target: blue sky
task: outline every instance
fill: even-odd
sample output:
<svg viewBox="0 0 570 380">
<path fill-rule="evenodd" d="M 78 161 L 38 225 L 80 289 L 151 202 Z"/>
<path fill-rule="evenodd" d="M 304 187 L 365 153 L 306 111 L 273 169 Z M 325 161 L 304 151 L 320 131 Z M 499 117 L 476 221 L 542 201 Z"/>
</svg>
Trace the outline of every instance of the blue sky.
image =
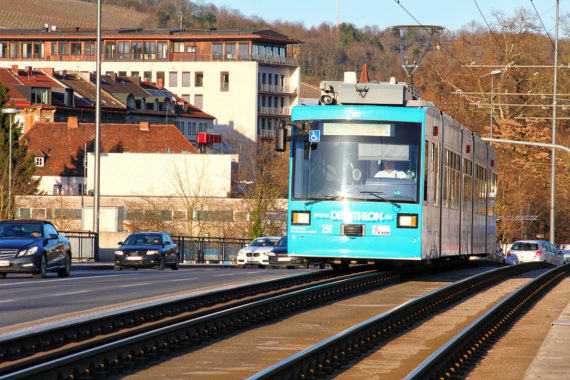
<svg viewBox="0 0 570 380">
<path fill-rule="evenodd" d="M 473 0 L 400 0 L 401 7 L 393 0 L 339 0 L 339 23 L 348 22 L 360 27 L 367 25 L 376 26 L 380 29 L 395 25 L 417 25 L 416 20 L 406 13 L 406 10 L 424 25 L 437 25 L 442 26 L 452 31 L 456 31 L 470 22 L 475 21 L 484 26 L 485 22 Z M 317 26 L 324 22 L 336 25 L 337 11 L 337 0 L 290 0 L 280 1 L 246 0 L 203 0 L 198 3 L 211 3 L 219 7 L 224 6 L 231 9 L 236 9 L 246 16 L 257 16 L 268 21 L 278 20 L 296 22 L 303 22 L 305 27 Z M 556 0 L 523 0 L 475 0 L 486 19 L 491 24 L 496 20 L 493 16 L 493 11 L 500 11 L 506 16 L 513 16 L 517 8 L 526 8 L 535 16 L 533 3 L 547 29 L 553 36 L 555 23 L 556 5 Z M 560 16 L 570 12 L 570 0 L 560 0 Z"/>
</svg>

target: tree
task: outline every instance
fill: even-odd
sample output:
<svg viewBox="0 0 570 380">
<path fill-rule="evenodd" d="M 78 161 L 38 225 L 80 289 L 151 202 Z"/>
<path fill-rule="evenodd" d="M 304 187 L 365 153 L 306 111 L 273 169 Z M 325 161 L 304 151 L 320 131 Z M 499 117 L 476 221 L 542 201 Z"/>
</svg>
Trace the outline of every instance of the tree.
<svg viewBox="0 0 570 380">
<path fill-rule="evenodd" d="M 35 166 L 34 157 L 28 154 L 27 147 L 24 141 L 20 139 L 22 135 L 22 131 L 20 126 L 16 124 L 12 125 L 12 131 L 11 142 L 12 140 L 11 159 L 12 163 L 11 167 L 12 171 L 11 175 L 12 183 L 10 192 L 9 183 L 10 176 L 9 173 L 10 148 L 9 150 L 10 135 L 9 137 L 11 119 L 10 115 L 2 113 L 0 116 L 0 220 L 13 219 L 15 215 L 15 205 L 16 195 L 24 195 L 36 193 L 38 187 L 39 179 L 34 179 Z M 12 108 L 14 103 L 10 103 L 6 88 L 0 83 L 0 108 Z M 8 198 L 11 192 L 11 199 Z"/>
</svg>

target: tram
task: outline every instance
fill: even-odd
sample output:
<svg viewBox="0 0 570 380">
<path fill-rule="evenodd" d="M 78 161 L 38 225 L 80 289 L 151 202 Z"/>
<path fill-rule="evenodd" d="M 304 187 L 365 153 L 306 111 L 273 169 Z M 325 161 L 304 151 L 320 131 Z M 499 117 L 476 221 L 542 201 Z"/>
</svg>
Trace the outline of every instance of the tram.
<svg viewBox="0 0 570 380">
<path fill-rule="evenodd" d="M 335 268 L 353 263 L 412 262 L 486 255 L 494 250 L 496 230 L 495 204 L 497 185 L 497 156 L 495 150 L 475 133 L 457 123 L 453 118 L 439 110 L 434 103 L 420 99 L 419 93 L 405 83 L 398 83 L 392 78 L 390 82 L 360 83 L 353 81 L 324 81 L 320 83 L 321 93 L 318 105 L 298 105 L 293 108 L 290 126 L 281 125 L 276 131 L 276 151 L 284 151 L 290 141 L 290 174 L 288 204 L 288 251 L 291 256 L 302 257 L 307 263 L 332 264 Z"/>
</svg>

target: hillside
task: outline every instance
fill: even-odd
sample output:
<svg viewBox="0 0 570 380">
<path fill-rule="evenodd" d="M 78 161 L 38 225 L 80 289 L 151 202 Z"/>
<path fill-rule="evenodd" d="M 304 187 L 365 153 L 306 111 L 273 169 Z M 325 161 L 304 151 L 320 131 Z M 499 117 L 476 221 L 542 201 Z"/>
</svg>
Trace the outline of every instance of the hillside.
<svg viewBox="0 0 570 380">
<path fill-rule="evenodd" d="M 72 28 L 77 27 L 93 29 L 97 27 L 97 4 L 78 0 L 4 0 L 0 0 L 0 28 L 5 29 L 15 28 L 20 29 L 41 29 L 46 24 L 56 25 L 60 28 Z M 133 27 L 139 27 L 149 16 L 145 13 L 113 5 L 104 5 L 102 9 L 102 28 L 111 29 Z"/>
</svg>

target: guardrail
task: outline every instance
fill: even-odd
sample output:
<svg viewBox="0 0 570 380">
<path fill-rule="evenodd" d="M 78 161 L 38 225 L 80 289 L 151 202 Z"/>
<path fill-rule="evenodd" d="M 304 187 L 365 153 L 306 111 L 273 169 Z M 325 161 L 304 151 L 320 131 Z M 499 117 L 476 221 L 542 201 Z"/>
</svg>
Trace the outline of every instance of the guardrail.
<svg viewBox="0 0 570 380">
<path fill-rule="evenodd" d="M 71 248 L 72 256 L 72 260 L 87 261 L 95 261 L 96 255 L 97 234 L 93 232 L 89 231 L 58 231 L 63 235 L 69 240 Z"/>
<path fill-rule="evenodd" d="M 182 261 L 188 263 L 235 263 L 238 251 L 250 242 L 246 239 L 226 238 L 198 237 L 177 236 L 172 236 L 178 246 Z"/>
</svg>

